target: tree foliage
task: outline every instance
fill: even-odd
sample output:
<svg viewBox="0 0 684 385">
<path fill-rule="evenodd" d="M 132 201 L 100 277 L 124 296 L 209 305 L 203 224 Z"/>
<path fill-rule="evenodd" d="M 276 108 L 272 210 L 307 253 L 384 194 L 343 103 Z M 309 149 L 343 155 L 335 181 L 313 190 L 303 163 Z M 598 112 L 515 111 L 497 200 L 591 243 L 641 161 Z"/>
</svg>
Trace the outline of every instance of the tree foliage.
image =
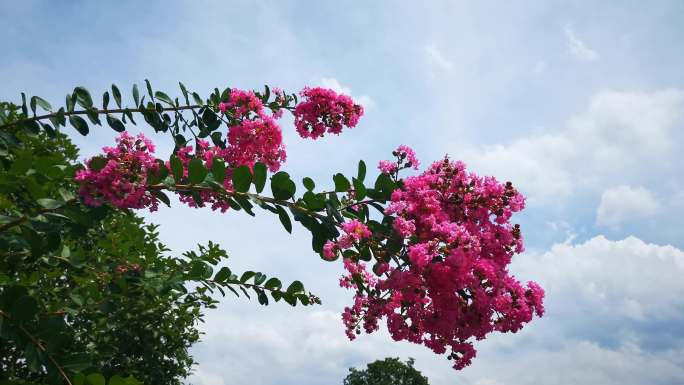
<svg viewBox="0 0 684 385">
<path fill-rule="evenodd" d="M 266 293 L 279 300 L 283 298 L 292 305 L 315 303 L 318 299 L 305 291 L 302 283 L 296 282 L 290 292 L 283 288 L 279 279 L 257 272 L 233 273 L 225 264 L 227 253 L 212 241 L 182 255 L 175 255 L 159 241 L 158 226 L 145 222 L 131 210 L 122 210 L 106 205 L 91 207 L 80 203 L 74 173 L 83 167 L 77 160 L 78 150 L 65 134 L 58 131 L 36 130 L 30 125 L 8 125 L 24 116 L 21 109 L 9 104 L 1 104 L 0 121 L 6 125 L 0 132 L 0 324 L 0 382 L 15 384 L 99 384 L 102 377 L 110 384 L 178 384 L 189 375 L 194 362 L 187 350 L 201 337 L 197 327 L 206 310 L 216 307 L 216 293 L 250 297 L 255 295 L 263 305 L 269 303 Z"/>
<path fill-rule="evenodd" d="M 350 373 L 344 380 L 343 385 L 428 385 L 428 379 L 419 371 L 413 367 L 415 360 L 411 357 L 404 363 L 398 358 L 387 358 L 375 361 L 367 365 L 367 369 L 359 370 L 352 368 L 349 369 Z"/>
</svg>

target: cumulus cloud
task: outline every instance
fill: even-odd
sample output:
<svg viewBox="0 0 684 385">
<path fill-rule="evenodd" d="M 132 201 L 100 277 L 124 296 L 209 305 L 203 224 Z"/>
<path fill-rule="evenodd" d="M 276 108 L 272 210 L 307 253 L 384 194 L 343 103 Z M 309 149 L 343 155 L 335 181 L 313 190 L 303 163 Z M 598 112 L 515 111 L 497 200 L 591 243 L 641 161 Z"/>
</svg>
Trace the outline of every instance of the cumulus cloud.
<svg viewBox="0 0 684 385">
<path fill-rule="evenodd" d="M 623 185 L 611 188 L 603 192 L 599 206 L 597 210 L 596 223 L 602 226 L 617 226 L 625 222 L 649 217 L 657 213 L 660 205 L 653 195 L 648 189 L 641 187 L 634 188 Z"/>
<path fill-rule="evenodd" d="M 513 385 L 542 384 L 684 384 L 684 337 L 681 333 L 681 326 L 684 321 L 684 284 L 681 279 L 684 274 L 684 251 L 671 246 L 650 244 L 634 237 L 613 241 L 600 235 L 581 243 L 575 244 L 568 242 L 554 245 L 548 252 L 524 254 L 514 263 L 512 269 L 521 279 L 535 279 L 546 289 L 547 314 L 515 335 L 498 335 L 482 343 L 479 356 L 474 365 L 463 373 L 467 383 L 497 383 Z"/>
<path fill-rule="evenodd" d="M 341 93 L 349 96 L 353 98 L 355 102 L 361 104 L 365 109 L 371 108 L 375 106 L 375 102 L 370 96 L 366 95 L 355 96 L 352 92 L 351 88 L 341 84 L 336 78 L 330 77 L 331 78 L 325 77 L 320 80 L 321 86 L 332 89 L 338 93 Z"/>
<path fill-rule="evenodd" d="M 676 128 L 682 123 L 682 109 L 684 105 L 684 91 L 671 89 L 650 92 L 603 91 L 593 95 L 587 109 L 569 120 L 565 127 L 553 133 L 523 137 L 506 144 L 466 149 L 461 156 L 478 171 L 514 181 L 530 198 L 530 204 L 556 202 L 582 190 L 601 191 L 609 186 L 641 181 L 656 172 L 665 173 L 672 164 L 677 134 Z"/>
<path fill-rule="evenodd" d="M 588 47 L 586 43 L 577 37 L 574 31 L 568 26 L 564 30 L 567 43 L 567 48 L 569 53 L 574 57 L 582 61 L 590 62 L 598 60 L 600 56 L 597 52 Z"/>
</svg>

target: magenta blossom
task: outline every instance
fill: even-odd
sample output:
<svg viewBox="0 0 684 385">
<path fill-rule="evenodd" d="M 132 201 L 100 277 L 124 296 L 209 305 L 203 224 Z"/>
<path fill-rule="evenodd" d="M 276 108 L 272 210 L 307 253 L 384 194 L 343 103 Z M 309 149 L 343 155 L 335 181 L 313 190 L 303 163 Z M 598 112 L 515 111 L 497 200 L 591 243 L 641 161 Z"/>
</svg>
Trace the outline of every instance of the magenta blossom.
<svg viewBox="0 0 684 385">
<path fill-rule="evenodd" d="M 354 103 L 350 97 L 345 95 L 338 94 L 334 90 L 317 87 L 313 88 L 306 87 L 299 93 L 305 100 L 299 103 L 295 108 L 293 114 L 295 118 L 295 126 L 300 136 L 304 138 L 309 138 L 316 139 L 323 136 L 326 132 L 334 134 L 339 134 L 345 126 L 351 128 L 357 124 L 364 111 L 362 106 Z"/>
</svg>

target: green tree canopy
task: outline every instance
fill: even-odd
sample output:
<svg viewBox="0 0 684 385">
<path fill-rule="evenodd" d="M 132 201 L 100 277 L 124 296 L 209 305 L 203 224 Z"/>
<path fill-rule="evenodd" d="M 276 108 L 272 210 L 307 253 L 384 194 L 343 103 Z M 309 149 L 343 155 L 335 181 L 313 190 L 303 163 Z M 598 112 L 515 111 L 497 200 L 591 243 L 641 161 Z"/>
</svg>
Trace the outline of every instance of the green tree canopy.
<svg viewBox="0 0 684 385">
<path fill-rule="evenodd" d="M 376 361 L 367 365 L 367 369 L 362 370 L 358 370 L 354 368 L 349 369 L 350 373 L 345 379 L 343 385 L 428 385 L 428 379 L 418 370 L 413 367 L 414 359 L 410 358 L 404 363 L 398 358 L 384 358 L 386 359 Z"/>
</svg>

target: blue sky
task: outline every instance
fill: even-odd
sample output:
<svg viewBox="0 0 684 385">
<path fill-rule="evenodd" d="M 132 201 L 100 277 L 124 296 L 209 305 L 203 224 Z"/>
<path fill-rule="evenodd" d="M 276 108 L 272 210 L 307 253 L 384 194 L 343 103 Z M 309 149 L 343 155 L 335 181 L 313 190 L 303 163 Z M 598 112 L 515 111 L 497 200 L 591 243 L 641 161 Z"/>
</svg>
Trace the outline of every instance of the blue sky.
<svg viewBox="0 0 684 385">
<path fill-rule="evenodd" d="M 192 350 L 200 364 L 189 382 L 198 385 L 257 384 L 340 384 L 348 368 L 388 356 L 413 357 L 433 384 L 684 384 L 684 230 L 684 162 L 681 157 L 684 140 L 683 2 L 590 1 L 460 2 L 303 2 L 156 1 L 152 2 L 25 1 L 0 3 L 0 21 L 4 34 L 0 47 L 0 98 L 16 101 L 20 91 L 40 95 L 56 104 L 77 84 L 99 94 L 114 83 L 126 89 L 148 77 L 156 88 L 175 92 L 177 81 L 204 93 L 216 87 L 260 88 L 264 83 L 295 91 L 306 85 L 323 85 L 350 93 L 366 105 L 366 115 L 358 126 L 340 136 L 313 142 L 300 140 L 287 120 L 283 125 L 289 160 L 284 168 L 296 177 L 311 176 L 330 183 L 333 172 L 353 172 L 360 157 L 374 165 L 400 143 L 414 146 L 423 165 L 448 153 L 478 172 L 514 182 L 528 197 L 528 208 L 516 218 L 522 223 L 528 251 L 514 259 L 511 269 L 521 280 L 537 279 L 547 290 L 548 315 L 515 334 L 497 335 L 475 344 L 480 353 L 471 367 L 455 373 L 445 358 L 433 355 L 421 346 L 392 342 L 384 331 L 348 342 L 338 315 L 351 296 L 336 285 L 341 266 L 323 263 L 309 251 L 309 236 L 298 228 L 288 236 L 273 217 L 263 212 L 254 219 L 234 213 L 223 215 L 176 206 L 146 217 L 162 226 L 164 241 L 179 253 L 212 239 L 229 250 L 231 268 L 260 270 L 289 280 L 300 279 L 324 300 L 321 307 L 291 309 L 283 305 L 265 307 L 229 297 L 207 317 L 204 340 Z M 112 141 L 113 132 L 103 129 L 77 140 L 87 157 Z"/>
</svg>

